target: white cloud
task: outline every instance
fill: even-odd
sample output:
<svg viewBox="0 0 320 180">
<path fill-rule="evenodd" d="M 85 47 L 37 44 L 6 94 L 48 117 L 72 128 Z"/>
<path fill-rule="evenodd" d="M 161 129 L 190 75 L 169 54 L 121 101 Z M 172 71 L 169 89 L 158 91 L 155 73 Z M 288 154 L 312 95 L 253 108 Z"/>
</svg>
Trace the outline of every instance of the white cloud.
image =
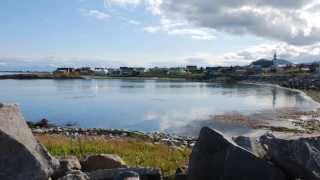
<svg viewBox="0 0 320 180">
<path fill-rule="evenodd" d="M 139 62 L 124 63 L 130 61 L 128 58 L 123 61 L 116 61 L 101 57 L 74 57 L 52 56 L 0 56 L 0 69 L 43 69 L 48 68 L 50 69 L 62 66 L 78 67 L 82 66 L 103 67 L 135 66 L 151 66 L 170 67 L 190 65 L 207 66 L 216 66 L 247 65 L 256 60 L 262 58 L 271 59 L 275 50 L 277 51 L 279 58 L 286 59 L 295 63 L 300 63 L 320 61 L 320 44 L 301 46 L 290 45 L 286 43 L 269 43 L 265 44 L 261 44 L 233 52 L 229 52 L 221 54 L 215 54 L 208 52 L 196 52 L 189 55 L 181 56 L 175 56 L 173 55 L 169 58 L 158 58 L 158 61 L 152 62 L 148 61 L 149 65 L 145 64 L 139 64 Z"/>
<path fill-rule="evenodd" d="M 289 45 L 285 43 L 270 43 L 266 44 L 261 44 L 233 52 L 228 52 L 221 54 L 215 54 L 208 52 L 197 52 L 186 56 L 178 57 L 172 57 L 172 59 L 150 63 L 151 66 L 158 66 L 162 67 L 175 66 L 183 66 L 191 64 L 201 66 L 222 66 L 247 65 L 256 60 L 263 58 L 268 59 L 272 59 L 274 52 L 277 51 L 279 58 L 288 60 L 294 63 L 309 63 L 317 61 L 320 62 L 320 44 L 309 45 L 305 46 L 301 46 Z"/>
<path fill-rule="evenodd" d="M 198 28 L 190 26 L 187 22 L 171 23 L 170 20 L 166 19 L 161 19 L 160 23 L 162 24 L 155 26 L 148 26 L 144 27 L 144 31 L 151 33 L 161 32 L 165 32 L 170 35 L 189 36 L 194 39 L 203 40 L 207 40 L 214 39 L 215 37 L 214 33 L 215 31 L 211 29 L 205 28 Z"/>
<path fill-rule="evenodd" d="M 148 27 L 144 27 L 144 31 L 146 32 L 153 33 L 159 32 L 161 29 L 161 27 L 159 26 L 146 26 Z"/>
<path fill-rule="evenodd" d="M 111 5 L 115 5 L 128 6 L 135 6 L 141 3 L 143 1 L 139 0 L 104 0 L 105 4 Z"/>
<path fill-rule="evenodd" d="M 267 1 L 263 0 L 239 0 L 235 1 L 213 0 L 185 0 L 181 1 L 169 0 L 148 0 L 150 8 L 154 14 L 158 14 L 161 18 L 160 25 L 165 30 L 169 32 L 175 29 L 198 29 L 214 36 L 214 31 L 224 32 L 239 35 L 248 34 L 284 42 L 297 45 L 306 45 L 320 42 L 320 23 L 316 20 L 320 19 L 320 11 L 315 11 L 320 3 L 318 0 L 280 0 L 282 1 L 274 0 Z M 169 29 L 166 27 L 174 25 Z"/>
<path fill-rule="evenodd" d="M 135 25 L 140 25 L 141 23 L 139 21 L 133 20 L 128 20 L 128 23 Z"/>
<path fill-rule="evenodd" d="M 239 0 L 235 1 L 215 0 L 182 0 L 180 1 L 172 0 L 110 0 L 108 1 L 114 4 L 121 4 L 137 6 L 144 3 L 146 7 L 152 14 L 160 17 L 160 21 L 158 25 L 153 25 L 153 27 L 159 26 L 159 30 L 155 31 L 156 28 L 146 27 L 147 32 L 166 32 L 170 34 L 177 32 L 176 34 L 182 34 L 198 39 L 212 39 L 216 34 L 216 32 L 221 32 L 239 35 L 247 34 L 296 45 L 308 45 L 320 42 L 320 24 L 318 21 L 320 18 L 320 0 L 267 0 Z M 194 29 L 202 32 L 206 36 L 197 36 L 193 34 Z"/>
<path fill-rule="evenodd" d="M 295 63 L 302 63 L 309 62 L 320 61 L 320 44 L 301 46 L 290 45 L 286 43 L 275 43 L 273 44 L 261 44 L 235 52 L 231 52 L 223 54 L 219 56 L 212 55 L 212 56 L 208 55 L 202 58 L 209 59 L 209 64 L 220 65 L 246 65 L 250 63 L 255 60 L 262 58 L 272 59 L 272 56 L 275 51 L 277 51 L 279 58 L 289 60 Z"/>
<path fill-rule="evenodd" d="M 127 64 L 123 62 L 111 60 L 101 57 L 85 57 L 63 56 L 9 56 L 11 55 L 1 56 L 0 54 L 0 70 L 53 70 L 58 67 L 80 67 L 84 66 L 99 67 L 111 67 L 126 66 Z"/>
<path fill-rule="evenodd" d="M 124 16 L 118 16 L 120 15 L 114 17 L 117 17 L 123 21 L 130 24 L 135 25 L 139 25 L 142 23 L 138 21 L 133 19 L 130 19 Z"/>
<path fill-rule="evenodd" d="M 80 9 L 79 9 L 82 15 L 85 16 L 93 17 L 99 20 L 104 20 L 109 18 L 110 16 L 110 15 L 101 11 L 97 10 Z"/>
</svg>

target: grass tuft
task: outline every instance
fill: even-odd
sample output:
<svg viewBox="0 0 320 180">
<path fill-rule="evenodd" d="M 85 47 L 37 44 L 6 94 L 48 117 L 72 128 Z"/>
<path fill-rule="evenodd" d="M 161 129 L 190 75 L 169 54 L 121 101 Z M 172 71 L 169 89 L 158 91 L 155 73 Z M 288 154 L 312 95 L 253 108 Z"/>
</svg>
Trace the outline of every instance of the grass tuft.
<svg viewBox="0 0 320 180">
<path fill-rule="evenodd" d="M 169 176 L 174 174 L 177 167 L 183 166 L 187 164 L 191 151 L 191 148 L 176 148 L 161 144 L 153 144 L 150 140 L 131 138 L 124 138 L 110 139 L 102 137 L 83 137 L 75 139 L 59 135 L 39 135 L 35 137 L 48 149 L 51 154 L 57 157 L 69 155 L 74 155 L 81 159 L 84 155 L 97 154 L 117 154 L 131 167 L 157 167 L 161 168 L 165 176 Z"/>
</svg>

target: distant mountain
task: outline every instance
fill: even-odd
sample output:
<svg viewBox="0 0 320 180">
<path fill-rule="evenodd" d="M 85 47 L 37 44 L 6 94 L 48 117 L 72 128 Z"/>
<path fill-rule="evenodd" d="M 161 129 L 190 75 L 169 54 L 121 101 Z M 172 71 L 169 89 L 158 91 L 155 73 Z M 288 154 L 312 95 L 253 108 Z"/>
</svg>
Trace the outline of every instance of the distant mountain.
<svg viewBox="0 0 320 180">
<path fill-rule="evenodd" d="M 252 66 L 259 66 L 264 68 L 271 67 L 273 65 L 274 65 L 272 60 L 264 59 L 260 59 L 256 61 L 255 61 L 250 64 Z M 290 62 L 290 61 L 282 59 L 277 59 L 276 61 L 276 65 L 289 65 L 294 64 Z"/>
<path fill-rule="evenodd" d="M 271 67 L 273 64 L 274 63 L 270 60 L 266 59 L 260 59 L 256 61 L 255 61 L 250 64 L 252 66 L 257 66 L 265 68 L 267 67 Z"/>
<path fill-rule="evenodd" d="M 281 59 L 277 59 L 276 63 L 277 62 L 276 64 L 279 65 L 292 65 L 293 63 L 287 60 Z"/>
</svg>

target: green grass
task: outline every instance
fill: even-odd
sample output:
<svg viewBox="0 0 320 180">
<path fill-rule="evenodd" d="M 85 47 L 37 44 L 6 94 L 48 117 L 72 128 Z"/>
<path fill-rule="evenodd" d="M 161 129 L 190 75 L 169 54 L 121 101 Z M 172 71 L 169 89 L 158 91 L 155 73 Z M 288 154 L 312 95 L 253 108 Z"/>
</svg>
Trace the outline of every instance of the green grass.
<svg viewBox="0 0 320 180">
<path fill-rule="evenodd" d="M 145 139 L 130 138 L 112 139 L 108 139 L 101 137 L 85 137 L 78 139 L 73 139 L 62 136 L 54 135 L 43 135 L 41 136 L 36 136 L 39 141 L 46 147 L 51 154 L 57 157 L 61 156 L 70 155 L 74 155 L 80 158 L 86 155 L 95 154 L 116 154 L 120 156 L 130 167 L 157 167 L 161 168 L 165 176 L 173 175 L 177 167 L 184 166 L 188 161 L 191 150 L 190 148 L 175 148 L 162 144 L 155 144 Z"/>
</svg>

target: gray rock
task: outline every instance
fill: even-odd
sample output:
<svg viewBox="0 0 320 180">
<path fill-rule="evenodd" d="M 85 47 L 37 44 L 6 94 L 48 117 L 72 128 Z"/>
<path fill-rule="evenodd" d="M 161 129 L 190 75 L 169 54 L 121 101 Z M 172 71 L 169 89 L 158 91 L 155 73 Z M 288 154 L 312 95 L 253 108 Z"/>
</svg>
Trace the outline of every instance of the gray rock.
<svg viewBox="0 0 320 180">
<path fill-rule="evenodd" d="M 114 179 L 118 177 L 119 177 L 120 174 L 130 171 L 135 172 L 140 175 L 140 179 L 145 180 L 162 180 L 162 173 L 160 169 L 156 168 L 119 168 L 117 169 L 107 169 L 90 172 L 88 174 L 91 180 L 97 180 Z"/>
<path fill-rule="evenodd" d="M 121 168 L 125 168 L 127 167 L 123 160 L 118 156 L 117 155 L 109 154 L 101 154 L 99 155 L 94 155 L 88 156 L 82 161 L 81 162 L 82 167 L 85 172 L 88 172 L 101 169 L 106 169 Z"/>
<path fill-rule="evenodd" d="M 251 137 L 239 136 L 234 138 L 233 137 L 233 141 L 238 145 L 254 154 L 256 156 L 260 158 L 264 158 L 265 154 L 266 156 L 266 152 L 265 150 L 260 143 L 257 137 Z"/>
<path fill-rule="evenodd" d="M 187 173 L 188 168 L 186 167 L 180 167 L 176 169 L 175 178 L 175 180 L 187 180 L 188 172 Z"/>
<path fill-rule="evenodd" d="M 283 173 L 278 169 L 264 160 L 258 158 L 254 155 L 248 151 L 240 147 L 227 137 L 218 132 L 206 127 L 201 130 L 199 139 L 194 148 L 192 152 L 189 164 L 189 174 L 188 179 L 191 180 L 261 180 L 282 180 L 286 179 Z"/>
<path fill-rule="evenodd" d="M 76 156 L 67 156 L 60 159 L 60 167 L 65 167 L 65 169 L 72 170 L 81 170 L 81 166 L 80 162 Z"/>
<path fill-rule="evenodd" d="M 117 176 L 116 180 L 140 180 L 139 175 L 139 174 L 133 171 L 126 171 L 121 173 L 120 173 L 118 177 Z"/>
<path fill-rule="evenodd" d="M 89 176 L 85 173 L 82 172 L 78 170 L 74 170 L 76 171 L 71 171 L 67 173 L 68 174 L 63 177 L 58 179 L 59 180 L 90 180 Z"/>
<path fill-rule="evenodd" d="M 59 169 L 56 170 L 53 176 L 54 178 L 55 179 L 65 176 L 68 172 L 76 170 L 81 170 L 81 165 L 77 157 L 73 156 L 65 156 L 67 157 L 63 157 L 59 159 L 60 164 Z"/>
<path fill-rule="evenodd" d="M 264 135 L 260 137 L 260 141 L 265 148 L 267 152 L 267 156 L 272 162 L 283 170 L 286 174 L 290 176 L 290 179 L 315 180 L 320 180 L 320 136 L 314 137 L 279 137 L 277 138 L 271 135 Z"/>
<path fill-rule="evenodd" d="M 58 167 L 59 163 L 57 160 L 50 156 L 46 149 L 37 142 L 32 133 L 21 114 L 18 106 L 14 105 L 4 105 L 0 110 L 0 180 L 41 180 L 47 179 L 54 173 L 54 169 Z"/>
</svg>

